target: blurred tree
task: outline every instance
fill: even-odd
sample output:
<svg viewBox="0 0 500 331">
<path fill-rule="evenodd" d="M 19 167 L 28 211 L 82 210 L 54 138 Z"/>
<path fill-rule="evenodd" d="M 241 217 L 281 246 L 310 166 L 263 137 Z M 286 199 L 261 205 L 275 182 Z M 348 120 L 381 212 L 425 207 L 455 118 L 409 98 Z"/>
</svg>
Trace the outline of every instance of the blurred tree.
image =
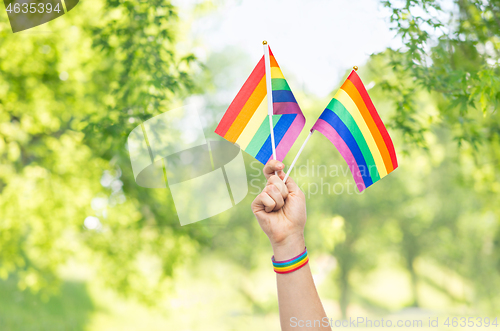
<svg viewBox="0 0 500 331">
<path fill-rule="evenodd" d="M 380 2 L 391 11 L 390 21 L 397 35 L 402 41 L 403 47 L 396 50 L 390 49 L 384 53 L 389 56 L 388 66 L 393 74 L 377 81 L 386 92 L 394 98 L 393 104 L 396 109 L 391 122 L 392 128 L 400 129 L 407 143 L 416 143 L 421 147 L 436 148 L 425 143 L 425 132 L 439 128 L 450 130 L 451 137 L 458 143 L 458 153 L 451 160 L 460 167 L 455 173 L 459 189 L 466 189 L 464 200 L 448 210 L 443 205 L 436 219 L 439 223 L 449 218 L 448 229 L 440 231 L 443 236 L 448 230 L 453 238 L 466 228 L 476 240 L 466 240 L 471 246 L 464 252 L 454 245 L 444 250 L 445 254 L 460 255 L 462 258 L 445 261 L 443 256 L 434 252 L 434 257 L 442 263 L 448 264 L 471 258 L 477 267 L 463 269 L 455 265 L 457 271 L 476 285 L 476 295 L 488 298 L 492 308 L 495 301 L 486 294 L 491 285 L 497 282 L 488 266 L 500 264 L 499 255 L 491 253 L 500 251 L 498 239 L 492 240 L 491 232 L 495 238 L 500 238 L 497 222 L 490 225 L 480 224 L 473 230 L 465 224 L 463 216 L 473 210 L 481 211 L 480 219 L 486 220 L 494 214 L 497 221 L 500 215 L 498 200 L 500 173 L 500 119 L 498 109 L 500 102 L 500 1 L 460 0 L 449 2 L 430 0 L 384 1 Z M 437 106 L 437 113 L 427 116 L 422 116 L 417 90 L 428 90 Z M 484 226 L 491 231 L 489 236 L 484 231 Z M 454 163 L 449 163 L 447 168 L 451 169 Z M 485 281 L 484 275 L 488 275 L 488 282 Z M 407 152 L 412 148 L 406 145 Z M 435 190 L 442 188 L 436 185 Z"/>
<path fill-rule="evenodd" d="M 140 188 L 135 184 L 126 147 L 127 134 L 141 122 L 164 111 L 196 89 L 191 78 L 197 67 L 197 62 L 192 54 L 183 55 L 177 49 L 179 26 L 176 9 L 169 1 L 161 0 L 144 3 L 111 0 L 104 2 L 89 1 L 80 3 L 78 9 L 61 18 L 23 34 L 11 34 L 5 15 L 0 15 L 0 240 L 0 277 L 5 278 L 12 273 L 18 273 L 20 287 L 37 290 L 50 288 L 57 284 L 57 270 L 71 258 L 87 257 L 87 261 L 100 265 L 101 279 L 124 293 L 133 293 L 146 301 L 154 301 L 176 264 L 188 256 L 193 256 L 199 242 L 203 244 L 207 234 L 197 226 L 180 228 L 168 190 Z M 93 217 L 84 225 L 84 220 L 89 216 Z"/>
<path fill-rule="evenodd" d="M 500 103 L 500 23 L 500 2 L 496 0 L 487 1 L 473 0 L 459 0 L 442 4 L 448 7 L 443 9 L 440 1 L 432 0 L 385 1 L 381 3 L 391 10 L 390 20 L 397 35 L 402 41 L 403 47 L 389 52 L 391 60 L 389 64 L 393 69 L 398 79 L 393 82 L 386 81 L 384 87 L 396 97 L 394 103 L 397 109 L 394 119 L 394 127 L 401 129 L 407 138 L 418 142 L 425 127 L 412 126 L 419 112 L 415 104 L 415 95 L 412 93 L 417 85 L 434 94 L 439 100 L 439 118 L 454 130 L 453 134 L 460 144 L 466 142 L 475 148 L 493 142 L 498 145 L 499 119 L 497 109 Z"/>
</svg>

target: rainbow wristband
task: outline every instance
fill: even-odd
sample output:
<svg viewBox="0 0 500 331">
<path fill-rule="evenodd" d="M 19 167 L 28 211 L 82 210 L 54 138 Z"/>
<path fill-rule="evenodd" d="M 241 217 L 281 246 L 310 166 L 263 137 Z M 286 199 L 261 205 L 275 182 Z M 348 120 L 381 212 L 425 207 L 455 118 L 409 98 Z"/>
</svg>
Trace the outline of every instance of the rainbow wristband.
<svg viewBox="0 0 500 331">
<path fill-rule="evenodd" d="M 305 248 L 304 252 L 297 256 L 291 259 L 284 261 L 276 261 L 273 255 L 272 260 L 274 268 L 274 271 L 279 274 L 284 274 L 293 272 L 301 268 L 307 264 L 309 260 L 308 257 L 307 252 L 307 248 Z"/>
</svg>

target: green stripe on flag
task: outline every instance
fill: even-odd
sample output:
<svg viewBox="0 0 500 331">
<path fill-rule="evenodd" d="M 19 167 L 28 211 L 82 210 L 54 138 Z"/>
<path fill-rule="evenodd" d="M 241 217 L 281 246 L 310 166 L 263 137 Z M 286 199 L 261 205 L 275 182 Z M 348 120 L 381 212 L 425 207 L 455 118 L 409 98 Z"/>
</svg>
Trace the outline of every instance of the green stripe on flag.
<svg viewBox="0 0 500 331">
<path fill-rule="evenodd" d="M 247 153 L 254 157 L 256 156 L 262 147 L 269 136 L 270 132 L 269 118 L 270 117 L 266 116 L 261 125 L 254 136 L 245 150 Z M 273 118 L 273 126 L 274 128 L 282 115 L 273 115 L 272 120 Z"/>
<path fill-rule="evenodd" d="M 286 90 L 291 91 L 291 90 L 286 80 L 281 78 L 272 78 L 272 89 L 273 91 L 282 90 Z"/>
<path fill-rule="evenodd" d="M 357 124 L 352 116 L 341 102 L 334 97 L 328 105 L 327 109 L 331 110 L 338 116 L 347 127 L 356 141 L 360 149 L 369 169 L 371 178 L 373 183 L 381 179 L 375 163 L 373 157 L 364 137 Z"/>
</svg>

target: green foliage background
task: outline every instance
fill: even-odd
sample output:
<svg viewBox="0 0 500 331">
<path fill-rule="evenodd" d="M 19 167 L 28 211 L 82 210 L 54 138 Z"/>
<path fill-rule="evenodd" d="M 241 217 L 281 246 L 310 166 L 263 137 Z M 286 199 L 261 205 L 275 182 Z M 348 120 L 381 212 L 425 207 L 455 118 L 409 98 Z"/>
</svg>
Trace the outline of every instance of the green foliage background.
<svg viewBox="0 0 500 331">
<path fill-rule="evenodd" d="M 276 329 L 278 324 L 274 277 L 268 263 L 270 248 L 248 206 L 264 182 L 257 163 L 245 156 L 250 188 L 248 197 L 233 209 L 207 220 L 181 228 L 169 190 L 141 188 L 135 184 L 125 143 L 128 133 L 141 122 L 176 106 L 186 97 L 201 96 L 206 104 L 207 136 L 227 106 L 221 103 L 217 93 L 235 90 L 254 62 L 233 48 L 211 55 L 204 64 L 178 46 L 186 37 L 175 6 L 167 1 L 131 2 L 86 0 L 67 15 L 25 34 L 12 34 L 6 15 L 0 15 L 0 278 L 0 330 L 136 330 L 147 325 L 149 329 Z M 320 294 L 331 317 L 392 314 L 410 306 L 448 314 L 496 315 L 500 302 L 493 289 L 500 286 L 499 172 L 500 32 L 500 1 L 456 0 L 451 9 L 442 10 L 439 2 L 431 0 L 381 1 L 392 13 L 388 20 L 405 46 L 372 55 L 359 72 L 365 83 L 375 86 L 369 91 L 396 144 L 401 167 L 362 195 L 333 193 L 335 182 L 352 184 L 352 178 L 333 170 L 344 163 L 326 139 L 318 134 L 301 159 L 309 165 L 297 168 L 294 176 L 309 198 L 306 237 Z M 329 100 L 314 99 L 294 87 L 295 94 L 308 119 L 313 120 Z M 103 226 L 98 232 L 86 229 L 82 223 L 87 216 L 98 216 Z M 284 163 L 289 163 L 299 146 L 295 146 Z M 200 5 L 197 13 L 207 10 L 207 3 Z"/>
</svg>

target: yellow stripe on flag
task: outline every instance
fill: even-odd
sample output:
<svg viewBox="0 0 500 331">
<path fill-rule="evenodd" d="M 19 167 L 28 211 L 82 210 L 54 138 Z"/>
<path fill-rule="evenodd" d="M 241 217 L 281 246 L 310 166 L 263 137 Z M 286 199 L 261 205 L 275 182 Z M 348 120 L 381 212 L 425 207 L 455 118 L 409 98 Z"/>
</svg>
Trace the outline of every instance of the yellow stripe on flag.
<svg viewBox="0 0 500 331">
<path fill-rule="evenodd" d="M 267 96 L 265 96 L 261 103 L 249 121 L 237 140 L 236 143 L 243 150 L 245 150 L 265 119 L 266 119 L 268 115 L 267 108 Z"/>
<path fill-rule="evenodd" d="M 341 102 L 351 115 L 354 119 L 364 137 L 372 155 L 378 170 L 380 177 L 381 178 L 387 175 L 387 170 L 384 163 L 381 153 L 377 146 L 373 136 L 372 135 L 358 108 L 354 102 L 350 97 L 343 89 L 339 89 L 337 93 L 334 98 Z"/>
<path fill-rule="evenodd" d="M 283 73 L 279 67 L 271 67 L 271 78 L 280 78 L 284 79 Z"/>
</svg>

